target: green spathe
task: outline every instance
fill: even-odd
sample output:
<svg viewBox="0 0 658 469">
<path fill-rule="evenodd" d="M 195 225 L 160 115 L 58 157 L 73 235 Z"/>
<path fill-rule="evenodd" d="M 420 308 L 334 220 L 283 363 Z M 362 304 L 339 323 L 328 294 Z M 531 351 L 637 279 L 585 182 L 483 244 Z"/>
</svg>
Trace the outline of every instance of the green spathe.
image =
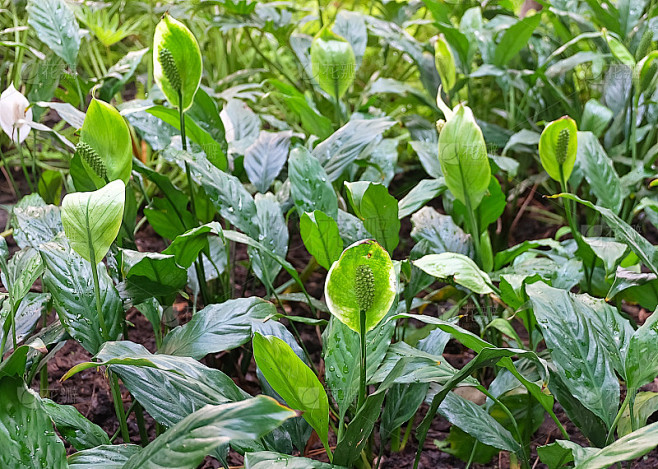
<svg viewBox="0 0 658 469">
<path fill-rule="evenodd" d="M 92 99 L 87 111 L 81 131 L 80 140 L 77 151 L 84 147 L 90 152 L 95 152 L 94 160 L 83 158 L 85 169 L 97 187 L 102 187 L 105 183 L 105 178 L 110 181 L 120 179 L 125 183 L 129 180 L 132 169 L 132 143 L 129 128 L 121 114 L 111 105 L 101 100 Z M 100 177 L 97 170 L 102 168 Z"/>
<path fill-rule="evenodd" d="M 195 95 L 200 84 L 202 72 L 202 58 L 198 42 L 192 33 L 186 26 L 166 13 L 156 27 L 153 44 L 154 79 L 170 103 L 176 107 L 181 107 L 179 100 L 179 91 L 182 95 L 182 106 L 183 110 L 189 109 L 193 103 Z M 175 66 L 179 83 L 172 84 L 166 74 L 161 61 L 163 58 L 167 58 L 169 67 L 172 61 Z M 163 49 L 169 51 L 162 54 Z"/>
<path fill-rule="evenodd" d="M 562 166 L 564 181 L 568 181 L 576 161 L 577 147 L 577 127 L 575 121 L 569 117 L 565 116 L 547 125 L 541 135 L 539 145 L 539 152 L 542 165 L 550 177 L 559 182 L 562 180 L 560 172 L 560 166 Z"/>
<path fill-rule="evenodd" d="M 452 112 L 448 112 L 447 121 L 442 127 L 439 138 L 439 160 L 447 187 L 457 199 L 472 210 L 476 209 L 487 192 L 491 177 L 491 171 L 488 159 L 487 150 L 482 132 L 476 121 L 470 108 L 461 104 Z"/>
<path fill-rule="evenodd" d="M 354 53 L 350 43 L 325 27 L 315 37 L 311 46 L 311 58 L 313 74 L 322 90 L 337 99 L 343 96 L 354 80 L 356 65 Z"/>
<path fill-rule="evenodd" d="M 331 313 L 348 327 L 356 332 L 360 332 L 360 306 L 365 304 L 370 306 L 365 310 L 366 320 L 366 332 L 376 327 L 392 306 L 396 293 L 396 275 L 393 263 L 386 250 L 381 247 L 376 241 L 366 240 L 353 244 L 344 251 L 338 261 L 334 263 L 329 271 L 325 286 L 325 294 L 327 305 Z M 371 273 L 366 274 L 368 282 L 368 301 L 358 301 L 356 284 L 359 273 L 363 276 L 362 265 L 369 266 Z"/>
<path fill-rule="evenodd" d="M 104 258 L 119 232 L 122 220 L 125 200 L 125 186 L 122 180 L 115 180 L 97 191 L 72 193 L 65 196 L 62 204 L 61 217 L 65 233 L 73 250 L 86 260 L 95 265 Z"/>
</svg>

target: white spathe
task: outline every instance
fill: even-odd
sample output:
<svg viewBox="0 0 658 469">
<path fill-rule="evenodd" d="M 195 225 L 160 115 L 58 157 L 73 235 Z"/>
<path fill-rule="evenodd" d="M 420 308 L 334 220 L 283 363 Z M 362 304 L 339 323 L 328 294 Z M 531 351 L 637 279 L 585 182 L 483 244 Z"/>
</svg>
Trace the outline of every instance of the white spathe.
<svg viewBox="0 0 658 469">
<path fill-rule="evenodd" d="M 31 129 L 30 125 L 33 120 L 33 116 L 29 101 L 11 84 L 0 96 L 0 127 L 10 138 L 15 143 L 22 143 L 27 137 Z"/>
</svg>

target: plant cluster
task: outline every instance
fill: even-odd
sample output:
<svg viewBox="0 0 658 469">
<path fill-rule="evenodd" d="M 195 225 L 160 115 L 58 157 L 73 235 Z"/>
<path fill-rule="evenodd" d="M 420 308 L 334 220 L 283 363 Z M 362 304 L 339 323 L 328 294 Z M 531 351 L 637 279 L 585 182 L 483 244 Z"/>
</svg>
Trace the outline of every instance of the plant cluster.
<svg viewBox="0 0 658 469">
<path fill-rule="evenodd" d="M 0 105 L 1 207 L 8 214 L 0 238 L 0 467 L 59 468 L 194 468 L 213 458 L 226 468 L 238 458 L 246 468 L 380 468 L 393 453 L 408 454 L 408 467 L 422 467 L 423 450 L 447 452 L 456 466 L 487 465 L 502 452 L 512 468 L 603 468 L 644 457 L 658 445 L 658 423 L 650 423 L 658 407 L 658 315 L 651 314 L 658 306 L 657 202 L 654 165 L 658 154 L 658 48 L 658 6 L 654 0 L 499 0 L 490 2 L 429 0 L 343 5 L 325 2 L 192 1 L 171 3 L 129 0 L 107 4 L 61 0 L 0 0 Z M 60 374 L 62 382 L 101 369 L 116 416 L 116 434 L 50 395 L 49 362 L 72 342 L 91 356 Z M 138 328 L 127 314 L 143 316 L 153 347 L 129 339 Z M 443 441 L 427 439 L 438 418 L 451 423 Z M 533 438 L 543 423 L 555 429 L 545 442 Z M 162 249 L 143 249 L 147 235 Z"/>
</svg>

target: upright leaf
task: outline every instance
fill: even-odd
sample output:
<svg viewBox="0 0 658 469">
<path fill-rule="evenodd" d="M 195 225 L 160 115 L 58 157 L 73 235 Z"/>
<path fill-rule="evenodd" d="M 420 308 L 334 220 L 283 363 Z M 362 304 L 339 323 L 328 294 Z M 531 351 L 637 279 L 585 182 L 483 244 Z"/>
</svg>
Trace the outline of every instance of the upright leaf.
<svg viewBox="0 0 658 469">
<path fill-rule="evenodd" d="M 292 133 L 290 131 L 286 131 L 275 133 L 262 131 L 259 136 L 253 144 L 247 148 L 244 158 L 244 164 L 245 170 L 250 181 L 255 185 L 259 192 L 266 192 L 279 174 L 285 164 L 288 154 L 288 150 Z"/>
<path fill-rule="evenodd" d="M 123 314 L 122 303 L 104 264 L 100 263 L 94 267 L 74 252 L 68 245 L 52 242 L 42 245 L 41 252 L 46 268 L 43 280 L 53 299 L 55 309 L 67 332 L 89 352 L 96 353 L 104 342 L 101 332 L 96 307 L 94 288 L 92 280 L 92 268 L 98 268 L 101 301 L 109 337 L 114 340 L 121 334 L 120 320 Z"/>
<path fill-rule="evenodd" d="M 288 168 L 288 174 L 291 185 L 291 195 L 300 214 L 317 210 L 322 211 L 330 217 L 336 218 L 338 207 L 337 197 L 326 173 L 319 160 L 304 147 L 296 145 L 290 153 Z"/>
<path fill-rule="evenodd" d="M 340 256 L 343 250 L 343 244 L 336 221 L 319 210 L 309 213 L 304 213 L 301 218 L 300 223 L 300 233 L 305 246 L 309 252 L 317 261 L 321 266 L 328 270 L 331 266 Z"/>
<path fill-rule="evenodd" d="M 274 336 L 266 336 L 256 333 L 253 338 L 254 360 L 270 385 L 287 403 L 292 408 L 303 412 L 302 416 L 316 431 L 325 448 L 328 448 L 328 433 L 329 415 L 328 398 L 321 383 L 312 371 L 302 361 L 284 341 Z"/>
<path fill-rule="evenodd" d="M 29 24 L 34 28 L 40 40 L 67 63 L 71 68 L 75 69 L 80 45 L 80 31 L 73 12 L 64 0 L 29 0 L 27 7 Z"/>
<path fill-rule="evenodd" d="M 399 237 L 400 223 L 398 213 L 398 202 L 388 191 L 384 185 L 367 182 L 359 182 L 349 183 L 345 182 L 349 199 L 355 213 L 363 222 L 365 228 L 391 255 L 399 243 Z"/>
<path fill-rule="evenodd" d="M 504 66 L 520 52 L 527 45 L 530 38 L 540 22 L 542 14 L 538 13 L 530 16 L 528 16 L 506 29 L 500 41 L 496 46 L 494 56 L 494 64 L 500 67 Z"/>
<path fill-rule="evenodd" d="M 536 318 L 554 363 L 562 379 L 568 386 L 572 394 L 586 407 L 599 417 L 610 428 L 618 409 L 620 392 L 619 383 L 615 375 L 609 358 L 594 329 L 591 319 L 576 306 L 569 292 L 550 287 L 541 281 L 525 287 L 531 300 Z"/>
<path fill-rule="evenodd" d="M 594 134 L 590 132 L 578 132 L 578 146 L 577 157 L 583 171 L 585 177 L 590 185 L 592 192 L 596 195 L 598 204 L 611 210 L 617 215 L 621 209 L 624 198 L 621 181 L 614 167 L 612 160 L 610 159 Z"/>
</svg>

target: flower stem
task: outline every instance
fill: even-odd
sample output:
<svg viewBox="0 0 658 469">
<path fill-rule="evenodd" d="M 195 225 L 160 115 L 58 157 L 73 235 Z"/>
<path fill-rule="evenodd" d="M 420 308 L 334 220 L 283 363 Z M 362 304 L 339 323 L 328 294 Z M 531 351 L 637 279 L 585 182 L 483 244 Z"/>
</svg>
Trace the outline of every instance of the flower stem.
<svg viewBox="0 0 658 469">
<path fill-rule="evenodd" d="M 1 161 L 6 174 L 12 186 L 14 192 L 18 200 L 21 198 L 21 194 L 19 190 L 15 180 L 11 172 L 11 169 L 6 160 L 3 153 L 0 147 L 0 161 Z"/>
<path fill-rule="evenodd" d="M 364 404 L 366 396 L 366 371 L 367 366 L 366 355 L 366 312 L 362 309 L 360 312 L 360 346 L 361 350 L 360 377 L 360 382 L 357 405 L 357 412 Z"/>
</svg>

